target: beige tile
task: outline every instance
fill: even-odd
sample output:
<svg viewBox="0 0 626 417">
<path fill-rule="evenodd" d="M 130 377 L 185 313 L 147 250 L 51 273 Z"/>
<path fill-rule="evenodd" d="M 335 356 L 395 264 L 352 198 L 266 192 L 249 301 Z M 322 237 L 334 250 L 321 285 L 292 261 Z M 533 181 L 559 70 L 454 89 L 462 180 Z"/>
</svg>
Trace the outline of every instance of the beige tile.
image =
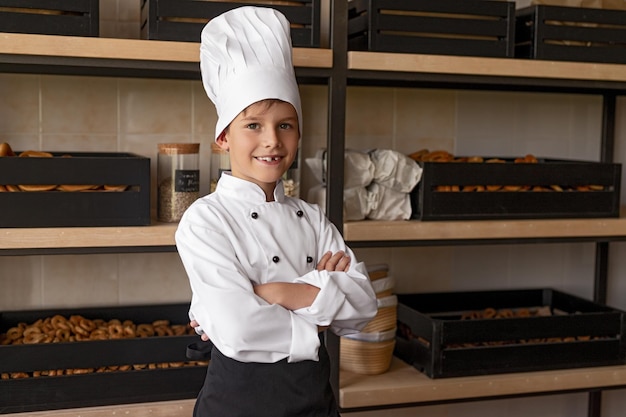
<svg viewBox="0 0 626 417">
<path fill-rule="evenodd" d="M 0 115 L 2 115 L 2 122 L 0 126 L 0 133 L 39 133 L 39 83 L 40 77 L 36 75 L 10 74 L 0 74 L 0 94 L 2 98 L 0 101 Z"/>
<path fill-rule="evenodd" d="M 119 276 L 120 304 L 189 302 L 191 298 L 191 293 L 187 277 L 177 252 L 171 253 L 133 254 L 123 254 L 119 256 Z"/>
<path fill-rule="evenodd" d="M 453 272 L 454 250 L 450 247 L 420 247 L 416 248 L 394 248 L 392 254 L 392 259 L 390 267 L 396 280 L 397 293 L 433 292 L 451 290 L 450 284 Z"/>
<path fill-rule="evenodd" d="M 42 291 L 41 256 L 0 256 L 0 311 L 11 310 L 17 310 L 36 309 L 42 307 Z"/>
<path fill-rule="evenodd" d="M 118 38 L 117 21 L 111 20 L 100 20 L 99 25 L 99 38 Z"/>
<path fill-rule="evenodd" d="M 394 94 L 393 89 L 372 87 L 352 87 L 348 90 L 347 99 L 346 124 L 346 148 L 361 150 L 376 148 L 392 148 L 394 113 L 393 112 Z"/>
<path fill-rule="evenodd" d="M 151 79 L 120 79 L 120 132 L 127 134 L 191 134 L 191 119 L 192 109 L 190 81 Z"/>
<path fill-rule="evenodd" d="M 456 136 L 456 92 L 444 90 L 396 89 L 395 102 L 395 124 L 393 149 L 406 154 L 412 153 L 421 149 L 454 151 L 454 144 Z"/>
<path fill-rule="evenodd" d="M 62 151 L 75 152 L 113 152 L 117 150 L 117 136 L 112 134 L 42 134 L 42 149 L 49 151 L 62 152 Z"/>
<path fill-rule="evenodd" d="M 118 19 L 123 22 L 139 22 L 140 17 L 141 13 L 141 6 L 142 0 L 117 0 L 118 4 Z"/>
<path fill-rule="evenodd" d="M 99 15 L 100 21 L 105 20 L 109 20 L 113 21 L 117 20 L 118 16 L 118 0 L 99 0 Z"/>
<path fill-rule="evenodd" d="M 43 290 L 43 304 L 47 307 L 72 307 L 95 306 L 109 306 L 118 304 L 118 265 L 117 254 L 107 255 L 50 255 L 43 258 L 44 281 Z"/>
<path fill-rule="evenodd" d="M 42 76 L 41 84 L 42 104 L 42 133 L 92 133 L 117 134 L 117 80 L 113 78 L 92 77 Z"/>
<path fill-rule="evenodd" d="M 214 105 L 208 97 L 201 81 L 191 82 L 191 91 L 193 99 L 193 129 L 196 134 L 207 134 L 214 137 L 215 130 L 215 126 L 217 122 L 217 113 Z"/>
</svg>

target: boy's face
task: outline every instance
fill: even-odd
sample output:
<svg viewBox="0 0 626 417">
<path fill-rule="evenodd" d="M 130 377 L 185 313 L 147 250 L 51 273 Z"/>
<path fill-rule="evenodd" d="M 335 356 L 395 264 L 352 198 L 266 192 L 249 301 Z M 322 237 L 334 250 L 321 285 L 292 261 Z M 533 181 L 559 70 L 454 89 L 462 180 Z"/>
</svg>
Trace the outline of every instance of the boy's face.
<svg viewBox="0 0 626 417">
<path fill-rule="evenodd" d="M 297 153 L 299 138 L 298 116 L 293 106 L 285 102 L 272 100 L 258 102 L 253 104 L 239 114 L 230 124 L 225 133 L 217 139 L 217 144 L 224 149 L 229 151 L 232 175 L 236 177 L 250 181 L 260 186 L 266 193 L 267 197 L 272 197 L 276 181 L 288 170 L 295 158 Z"/>
</svg>

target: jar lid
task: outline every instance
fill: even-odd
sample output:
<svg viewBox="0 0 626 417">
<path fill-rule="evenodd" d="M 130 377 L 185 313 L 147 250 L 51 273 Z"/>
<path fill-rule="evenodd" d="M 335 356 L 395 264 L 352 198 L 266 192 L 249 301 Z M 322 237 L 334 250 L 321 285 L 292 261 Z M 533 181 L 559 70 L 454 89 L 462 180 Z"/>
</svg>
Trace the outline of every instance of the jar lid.
<svg viewBox="0 0 626 417">
<path fill-rule="evenodd" d="M 199 153 L 199 143 L 162 143 L 158 145 L 159 153 L 171 155 L 180 154 L 195 154 Z"/>
</svg>

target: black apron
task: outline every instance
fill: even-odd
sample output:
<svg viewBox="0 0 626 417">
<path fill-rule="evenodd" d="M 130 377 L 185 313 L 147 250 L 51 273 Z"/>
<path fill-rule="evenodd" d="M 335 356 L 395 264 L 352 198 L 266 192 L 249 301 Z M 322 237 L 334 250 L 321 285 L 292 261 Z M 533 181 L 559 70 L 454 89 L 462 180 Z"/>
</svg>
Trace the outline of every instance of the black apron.
<svg viewBox="0 0 626 417">
<path fill-rule="evenodd" d="M 196 402 L 193 417 L 340 417 L 330 384 L 330 363 L 329 358 L 320 333 L 321 345 L 319 351 L 319 361 L 307 361 L 288 363 L 286 359 L 275 363 L 246 363 L 237 361 L 225 356 L 216 348 L 212 346 L 206 379 Z M 209 350 L 210 345 L 199 346 L 195 344 L 188 349 L 188 356 L 199 360 L 198 352 Z"/>
</svg>

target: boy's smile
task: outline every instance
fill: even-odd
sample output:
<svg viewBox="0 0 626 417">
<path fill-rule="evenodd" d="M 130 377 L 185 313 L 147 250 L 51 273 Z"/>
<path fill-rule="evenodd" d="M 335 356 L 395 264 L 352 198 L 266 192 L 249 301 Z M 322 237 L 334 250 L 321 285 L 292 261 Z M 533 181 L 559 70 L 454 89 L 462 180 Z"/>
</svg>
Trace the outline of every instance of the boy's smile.
<svg viewBox="0 0 626 417">
<path fill-rule="evenodd" d="M 298 126 L 298 119 L 297 112 L 291 104 L 276 100 L 265 100 L 251 105 L 243 111 L 233 120 L 225 131 L 216 141 L 219 146 L 229 151 L 232 175 L 236 177 L 250 181 L 258 185 L 265 191 L 268 201 L 272 201 L 276 182 L 290 167 L 296 156 L 300 134 Z"/>
</svg>

